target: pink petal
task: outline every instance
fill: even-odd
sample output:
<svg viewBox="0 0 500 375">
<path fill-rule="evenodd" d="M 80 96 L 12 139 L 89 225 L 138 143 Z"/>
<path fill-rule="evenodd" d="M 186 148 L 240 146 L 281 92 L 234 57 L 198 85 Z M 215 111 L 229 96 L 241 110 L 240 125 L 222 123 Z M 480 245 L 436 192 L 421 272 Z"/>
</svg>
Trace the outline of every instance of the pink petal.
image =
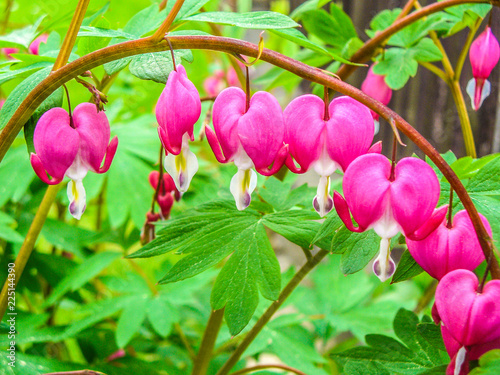
<svg viewBox="0 0 500 375">
<path fill-rule="evenodd" d="M 361 156 L 352 162 L 345 172 L 343 183 L 343 188 L 345 199 L 354 218 L 361 228 L 368 228 L 378 220 L 384 213 L 389 203 L 389 195 L 391 184 L 389 180 L 391 168 L 391 163 L 384 155 L 370 153 Z"/>
<path fill-rule="evenodd" d="M 272 166 L 272 168 L 268 169 L 267 167 L 265 168 L 258 169 L 257 172 L 265 176 L 270 176 L 278 172 L 283 166 L 289 154 L 288 153 L 288 145 L 283 145 L 276 157 Z"/>
<path fill-rule="evenodd" d="M 485 30 L 477 37 L 471 45 L 469 52 L 469 56 L 472 68 L 474 78 L 478 78 L 487 79 L 491 73 L 491 72 L 500 59 L 500 46 L 497 40 L 491 31 L 491 29 L 488 25 Z"/>
<path fill-rule="evenodd" d="M 31 54 L 38 55 L 39 53 L 39 47 L 41 43 L 46 43 L 48 39 L 49 35 L 47 34 L 42 34 L 33 41 L 29 46 L 29 48 L 28 48 Z"/>
<path fill-rule="evenodd" d="M 44 168 L 55 180 L 61 181 L 64 177 L 65 173 L 72 164 L 78 152 L 80 140 L 77 131 L 71 127 L 68 113 L 63 108 L 53 108 L 43 114 L 39 120 L 35 129 L 33 138 L 34 146 L 37 157 Z"/>
<path fill-rule="evenodd" d="M 101 167 L 97 170 L 94 172 L 101 174 L 107 172 L 109 169 L 117 149 L 118 143 L 118 139 L 116 135 L 111 141 L 106 150 L 106 153 L 104 163 L 102 167 Z"/>
<path fill-rule="evenodd" d="M 368 108 L 357 101 L 347 96 L 343 96 L 332 100 L 329 106 L 329 111 L 330 119 L 327 123 L 327 132 L 326 143 L 329 156 L 342 167 L 344 172 L 351 162 L 359 156 L 367 153 L 373 140 L 374 132 L 374 124 Z"/>
<path fill-rule="evenodd" d="M 440 187 L 436 174 L 428 164 L 421 160 L 413 157 L 408 157 L 400 160 L 397 164 L 395 170 L 395 180 L 392 184 L 391 191 L 391 202 L 394 218 L 402 228 L 405 235 L 411 234 L 421 227 L 429 218 L 432 214 L 439 199 Z"/>
<path fill-rule="evenodd" d="M 240 141 L 237 130 L 239 119 L 245 114 L 246 106 L 246 95 L 242 89 L 235 87 L 231 87 L 222 91 L 217 97 L 213 106 L 213 123 L 216 136 L 226 160 L 230 160 L 236 153 L 240 146 Z M 210 140 L 209 135 L 207 130 L 206 133 L 213 150 L 217 148 L 213 144 L 214 139 Z M 214 152 L 217 158 L 218 153 Z"/>
<path fill-rule="evenodd" d="M 366 77 L 361 86 L 361 90 L 368 95 L 386 105 L 390 102 L 392 95 L 392 91 L 385 82 L 385 76 L 373 73 L 373 68 L 375 65 L 374 63 L 370 68 Z M 379 120 L 379 115 L 371 110 L 369 110 L 374 120 Z"/>
<path fill-rule="evenodd" d="M 77 131 L 80 137 L 79 155 L 82 161 L 87 167 L 87 168 L 100 173 L 100 167 L 107 150 L 110 136 L 110 129 L 108 119 L 103 111 L 97 112 L 96 106 L 91 103 L 80 103 L 75 109 L 73 113 L 73 120 Z M 116 146 L 113 150 L 116 151 Z"/>
<path fill-rule="evenodd" d="M 256 93 L 251 97 L 249 110 L 239 119 L 237 131 L 240 141 L 246 153 L 254 163 L 256 169 L 266 168 L 274 162 L 280 150 L 283 146 L 283 141 L 285 129 L 282 110 L 276 98 L 272 95 L 266 92 L 261 91 Z"/>
<path fill-rule="evenodd" d="M 325 136 L 324 131 L 326 124 L 324 120 L 324 104 L 322 99 L 314 95 L 304 95 L 296 98 L 290 102 L 284 111 L 284 120 L 286 125 L 285 136 L 285 143 L 289 144 L 289 149 L 290 153 L 300 166 L 302 170 L 307 170 L 313 162 L 319 158 L 325 142 L 324 138 Z"/>
<path fill-rule="evenodd" d="M 193 141 L 193 131 L 194 125 L 200 117 L 201 111 L 201 103 L 198 91 L 194 85 L 187 77 L 185 69 L 182 65 L 177 65 L 177 71 L 172 71 L 169 75 L 165 88 L 161 94 L 155 109 L 157 121 L 168 137 L 168 143 L 171 147 L 170 152 L 176 155 L 179 153 L 182 145 L 182 137 L 186 132 Z"/>
</svg>

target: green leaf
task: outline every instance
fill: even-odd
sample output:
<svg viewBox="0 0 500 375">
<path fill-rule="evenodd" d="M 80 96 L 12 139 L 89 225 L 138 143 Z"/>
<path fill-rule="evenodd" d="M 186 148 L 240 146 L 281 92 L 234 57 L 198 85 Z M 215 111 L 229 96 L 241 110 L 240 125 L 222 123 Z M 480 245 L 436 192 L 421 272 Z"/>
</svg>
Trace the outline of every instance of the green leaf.
<svg viewBox="0 0 500 375">
<path fill-rule="evenodd" d="M 418 275 L 424 271 L 416 262 L 407 249 L 403 254 L 391 281 L 391 284 L 396 283 L 410 279 Z"/>
<path fill-rule="evenodd" d="M 467 190 L 471 193 L 489 195 L 500 195 L 500 157 L 496 157 L 477 172 L 473 178 L 472 178 L 467 186 Z"/>
<path fill-rule="evenodd" d="M 35 153 L 33 142 L 33 136 L 36 125 L 41 116 L 46 112 L 51 109 L 57 107 L 62 107 L 63 99 L 63 89 L 64 88 L 60 87 L 53 92 L 48 98 L 44 100 L 40 106 L 39 106 L 28 120 L 24 126 L 24 135 L 28 150 L 28 153 Z"/>
<path fill-rule="evenodd" d="M 402 89 L 410 77 L 414 77 L 416 75 L 418 68 L 418 62 L 414 59 L 415 51 L 411 49 L 394 48 L 390 48 L 385 51 L 383 59 L 378 62 L 373 68 L 373 72 L 381 75 L 385 75 L 385 81 L 389 87 L 395 90 Z"/>
<path fill-rule="evenodd" d="M 403 341 L 405 345 L 398 341 L 390 337 L 372 334 L 366 336 L 367 347 L 357 347 L 340 353 L 332 354 L 332 358 L 337 359 L 344 363 L 355 363 L 357 368 L 368 368 L 379 367 L 391 374 L 416 375 L 429 370 L 442 366 L 442 361 L 438 351 L 422 336 L 417 327 L 421 324 L 415 314 L 410 311 L 404 309 L 400 309 L 396 316 L 394 323 L 394 329 L 397 336 Z"/>
<path fill-rule="evenodd" d="M 479 359 L 479 366 L 471 371 L 469 375 L 497 375 L 500 371 L 500 349 L 496 349 L 488 352 L 482 355 Z"/>
<path fill-rule="evenodd" d="M 345 226 L 336 232 L 332 240 L 330 249 L 333 253 L 342 254 L 341 269 L 344 274 L 348 274 L 356 272 L 364 267 L 373 257 L 377 253 L 379 249 L 380 238 L 371 230 L 361 233 L 356 233 L 349 231 Z"/>
<path fill-rule="evenodd" d="M 290 241 L 304 248 L 308 249 L 312 247 L 313 240 L 317 233 L 321 225 L 317 222 L 312 220 L 319 220 L 319 215 L 315 212 L 303 210 L 292 210 L 266 215 L 264 216 L 262 222 L 265 226 L 284 237 Z"/>
<path fill-rule="evenodd" d="M 123 31 L 110 29 L 106 28 L 89 26 L 82 26 L 78 34 L 78 37 L 87 37 L 110 38 L 122 38 L 130 40 L 136 39 L 136 35 L 131 34 Z"/>
<path fill-rule="evenodd" d="M 452 35 L 458 32 L 467 27 L 471 28 L 476 22 L 478 18 L 484 18 L 489 13 L 492 8 L 490 4 L 466 4 L 450 7 L 445 9 L 443 13 L 446 17 L 448 24 L 446 36 Z M 442 1 L 444 0 L 437 0 Z"/>
<path fill-rule="evenodd" d="M 24 241 L 24 237 L 22 236 L 10 226 L 15 223 L 15 220 L 5 213 L 0 211 L 0 237 L 8 242 L 22 243 Z"/>
<path fill-rule="evenodd" d="M 320 243 L 321 241 L 330 236 L 333 236 L 343 225 L 338 215 L 334 212 L 331 212 L 326 218 L 322 224 L 316 235 L 312 241 L 313 243 L 319 245 L 317 246 L 324 247 Z M 329 245 L 328 247 L 331 251 L 332 250 Z M 331 244 L 331 239 L 330 242 Z"/>
<path fill-rule="evenodd" d="M 442 336 L 440 327 L 432 322 L 424 323 L 423 321 L 417 325 L 417 329 L 419 334 L 423 337 L 430 343 L 432 347 L 442 351 L 446 351 L 446 350 Z"/>
<path fill-rule="evenodd" d="M 414 57 L 416 61 L 423 62 L 427 62 L 438 61 L 442 59 L 442 54 L 438 47 L 434 43 L 431 39 L 427 38 L 422 38 L 416 45 L 411 48 L 414 53 Z"/>
<path fill-rule="evenodd" d="M 146 316 L 147 306 L 150 301 L 149 295 L 143 295 L 128 299 L 129 303 L 124 308 L 117 324 L 116 333 L 116 343 L 119 348 L 124 348 L 138 331 L 140 328 Z"/>
<path fill-rule="evenodd" d="M 36 20 L 33 24 L 21 29 L 17 29 L 6 35 L 0 36 L 0 47 L 23 47 L 27 49 L 30 44 L 36 37 L 38 33 L 37 29 L 45 17 L 44 15 Z"/>
<path fill-rule="evenodd" d="M 3 129 L 15 112 L 19 107 L 22 102 L 33 89 L 36 86 L 44 79 L 48 76 L 51 70 L 51 67 L 47 67 L 33 74 L 21 82 L 9 95 L 0 111 L 0 129 Z"/>
<path fill-rule="evenodd" d="M 336 10 L 334 15 L 328 14 L 325 10 L 321 9 L 310 10 L 302 15 L 302 23 L 307 31 L 315 35 L 327 44 L 332 46 L 340 50 L 342 50 L 347 41 L 354 37 L 358 37 L 348 16 L 335 18 L 340 14 L 343 13 L 338 7 L 332 5 L 332 9 L 338 9 L 338 13 Z"/>
<path fill-rule="evenodd" d="M 266 11 L 260 11 L 258 12 L 237 13 L 229 12 L 205 12 L 182 19 L 185 21 L 197 21 L 228 25 L 251 29 L 283 29 L 300 26 L 297 23 L 287 16 L 279 13 Z"/>
<path fill-rule="evenodd" d="M 258 289 L 266 299 L 277 300 L 280 290 L 281 277 L 279 264 L 267 237 L 264 228 L 259 222 L 239 233 L 236 244 L 237 248 L 217 277 L 211 296 L 211 304 L 213 309 L 217 310 L 225 307 L 225 318 L 232 336 L 238 334 L 249 322 L 257 306 L 259 298 Z"/>
<path fill-rule="evenodd" d="M 259 189 L 259 195 L 268 203 L 272 205 L 275 210 L 280 211 L 285 211 L 299 204 L 302 204 L 307 198 L 306 194 L 308 190 L 307 183 L 291 190 L 292 182 L 281 181 L 274 177 L 270 177 L 266 181 L 262 189 Z"/>
<path fill-rule="evenodd" d="M 163 51 L 165 52 L 148 53 L 139 55 L 132 58 L 129 68 L 131 74 L 141 79 L 148 80 L 152 80 L 159 83 L 167 83 L 168 76 L 173 69 L 173 65 L 170 51 Z M 181 63 L 181 58 L 189 62 L 192 62 L 193 58 L 192 54 L 190 50 L 175 50 L 174 55 L 177 63 Z"/>
<path fill-rule="evenodd" d="M 180 316 L 178 310 L 164 299 L 159 296 L 155 296 L 157 297 L 151 299 L 148 305 L 147 310 L 147 316 L 149 321 L 156 332 L 162 337 L 167 337 L 170 333 L 172 329 L 173 324 L 180 321 Z"/>
<path fill-rule="evenodd" d="M 329 0 L 307 0 L 298 6 L 290 15 L 290 17 L 296 20 L 300 20 L 303 13 L 304 13 L 310 10 L 322 8 L 325 5 L 331 1 Z"/>
<path fill-rule="evenodd" d="M 14 146 L 10 148 L 1 164 L 0 173 L 0 181 L 5 182 L 0 184 L 0 208 L 8 201 L 11 200 L 18 203 L 25 195 L 25 193 L 35 176 L 28 157 L 25 146 L 22 144 L 16 147 Z"/>
<path fill-rule="evenodd" d="M 55 287 L 53 291 L 44 303 L 44 306 L 49 306 L 53 304 L 65 294 L 70 291 L 75 291 L 81 287 L 98 274 L 115 260 L 121 257 L 121 254 L 116 252 L 102 252 L 94 255 L 86 260 L 80 265 L 70 274 L 69 274 Z"/>
</svg>

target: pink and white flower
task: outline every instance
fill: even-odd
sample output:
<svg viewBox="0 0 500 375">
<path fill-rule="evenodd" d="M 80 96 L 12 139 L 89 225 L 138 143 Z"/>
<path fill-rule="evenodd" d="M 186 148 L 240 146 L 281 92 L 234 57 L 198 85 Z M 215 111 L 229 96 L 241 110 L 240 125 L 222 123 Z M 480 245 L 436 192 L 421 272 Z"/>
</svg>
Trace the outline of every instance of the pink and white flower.
<svg viewBox="0 0 500 375">
<path fill-rule="evenodd" d="M 115 136 L 108 145 L 110 134 L 109 122 L 104 112 L 97 112 L 95 105 L 90 103 L 82 103 L 76 107 L 71 117 L 63 108 L 53 108 L 43 114 L 39 120 L 35 129 L 33 138 L 35 153 L 31 154 L 30 161 L 35 172 L 42 181 L 52 185 L 59 184 L 65 176 L 70 178 L 67 189 L 67 194 L 70 201 L 69 211 L 74 218 L 80 219 L 86 207 L 86 196 L 82 181 L 89 170 L 98 173 L 105 173 L 110 166 L 118 145 L 118 140 Z"/>
<path fill-rule="evenodd" d="M 361 90 L 368 95 L 386 105 L 389 103 L 392 97 L 392 90 L 385 82 L 385 76 L 376 74 L 373 72 L 373 68 L 375 65 L 374 63 L 370 68 L 366 77 L 361 86 Z M 377 134 L 379 130 L 379 114 L 371 110 L 370 111 L 373 118 L 375 127 L 375 134 Z"/>
</svg>

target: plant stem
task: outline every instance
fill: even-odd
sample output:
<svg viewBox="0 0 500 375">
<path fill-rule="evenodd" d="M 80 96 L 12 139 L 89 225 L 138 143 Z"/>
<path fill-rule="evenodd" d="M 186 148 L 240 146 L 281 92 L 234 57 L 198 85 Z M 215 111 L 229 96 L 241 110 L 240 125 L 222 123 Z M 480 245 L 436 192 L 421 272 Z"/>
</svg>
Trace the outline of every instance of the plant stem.
<svg viewBox="0 0 500 375">
<path fill-rule="evenodd" d="M 78 4 L 72 19 L 71 23 L 67 32 L 59 53 L 53 66 L 52 71 L 56 71 L 67 63 L 76 40 L 78 32 L 85 15 L 90 0 L 80 0 Z"/>
<path fill-rule="evenodd" d="M 271 364 L 267 365 L 259 365 L 239 370 L 231 374 L 232 375 L 239 375 L 248 373 L 264 369 L 273 368 L 281 369 L 300 375 L 306 375 L 305 373 L 299 370 L 285 365 L 279 364 Z"/>
<path fill-rule="evenodd" d="M 170 12 L 165 20 L 160 26 L 155 33 L 151 36 L 151 40 L 156 43 L 160 42 L 168 31 L 174 20 L 181 8 L 184 2 L 184 0 L 177 0 L 173 6 Z"/>
<path fill-rule="evenodd" d="M 151 292 L 154 296 L 158 295 L 159 293 L 155 285 L 153 284 L 144 271 L 133 259 L 127 258 L 128 261 L 131 266 L 141 277 L 146 283 Z"/>
<path fill-rule="evenodd" d="M 298 271 L 288 283 L 279 295 L 278 300 L 272 303 L 248 333 L 224 365 L 217 373 L 217 375 L 227 375 L 234 366 L 251 343 L 269 321 L 274 314 L 303 279 L 329 252 L 323 249 L 321 249 L 314 257 L 307 261 L 303 267 Z"/>
<path fill-rule="evenodd" d="M 16 286 L 20 280 L 21 276 L 34 247 L 37 238 L 42 228 L 49 211 L 56 197 L 57 192 L 59 191 L 60 185 L 52 185 L 48 187 L 27 234 L 15 261 L 14 273 L 15 277 L 14 284 Z M 8 277 L 3 286 L 0 296 L 0 320 L 2 320 L 7 308 L 8 294 L 9 286 Z"/>
<path fill-rule="evenodd" d="M 466 3 L 478 3 L 484 1 L 469 0 L 470 1 L 454 0 L 444 0 L 446 1 L 436 2 L 422 8 L 395 22 L 389 27 L 376 35 L 365 43 L 350 59 L 351 62 L 362 63 L 369 61 L 376 52 L 378 47 L 393 35 L 410 24 L 426 16 L 442 10 L 446 8 Z M 344 80 L 352 74 L 358 67 L 354 65 L 344 65 L 335 73 Z M 490 3 L 494 6 L 500 6 L 500 1 L 496 0 L 492 0 L 483 2 Z"/>
<path fill-rule="evenodd" d="M 220 309 L 212 311 L 203 336 L 201 345 L 193 366 L 192 375 L 205 375 L 212 356 L 213 349 L 221 326 L 224 313 L 224 309 Z"/>
<path fill-rule="evenodd" d="M 319 69 L 315 68 L 271 50 L 264 49 L 261 56 L 262 60 L 284 69 L 302 78 L 330 88 L 342 94 L 350 96 L 371 109 L 396 127 L 419 147 L 434 163 L 447 179 L 468 212 L 474 227 L 486 259 L 490 259 L 492 252 L 491 238 L 485 229 L 476 209 L 465 188 L 455 173 L 433 146 L 406 121 L 394 111 L 368 96 L 358 89 L 325 73 Z M 137 40 L 125 42 L 98 50 L 68 64 L 46 78 L 29 93 L 8 122 L 0 134 L 0 161 L 29 117 L 35 109 L 56 89 L 66 82 L 88 70 L 108 62 L 121 58 L 149 52 L 165 51 L 168 47 L 167 43 L 153 43 L 149 37 Z M 230 38 L 207 36 L 169 36 L 174 49 L 207 49 L 230 53 L 237 53 L 255 57 L 259 54 L 258 46 L 251 43 Z M 492 274 L 494 278 L 500 278 L 500 267 L 494 255 L 492 261 Z M 468 0 L 477 3 L 485 1 Z M 441 5 L 447 1 L 436 3 Z M 452 0 L 459 4 L 458 0 Z"/>
<path fill-rule="evenodd" d="M 177 332 L 184 346 L 188 352 L 191 359 L 194 361 L 196 357 L 196 354 L 190 344 L 179 323 L 174 323 L 174 328 Z"/>
<path fill-rule="evenodd" d="M 441 69 L 434 65 L 434 64 L 426 62 L 419 62 L 419 64 L 433 73 L 439 77 L 445 82 L 447 82 L 448 79 L 446 73 Z"/>
<path fill-rule="evenodd" d="M 449 84 L 455 104 L 456 105 L 459 117 L 467 155 L 473 158 L 477 158 L 477 155 L 473 136 L 469 118 L 465 102 L 461 88 L 458 80 L 454 78 Z"/>
</svg>

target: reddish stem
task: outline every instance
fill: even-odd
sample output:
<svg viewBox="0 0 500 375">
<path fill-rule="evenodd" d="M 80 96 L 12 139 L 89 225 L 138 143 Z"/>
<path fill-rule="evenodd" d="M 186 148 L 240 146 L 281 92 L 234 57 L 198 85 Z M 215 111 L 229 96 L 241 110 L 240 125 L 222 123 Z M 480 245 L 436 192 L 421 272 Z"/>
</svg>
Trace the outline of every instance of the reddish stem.
<svg viewBox="0 0 500 375">
<path fill-rule="evenodd" d="M 329 112 L 329 90 L 325 85 L 324 90 L 324 121 L 328 121 L 330 119 Z"/>
</svg>

